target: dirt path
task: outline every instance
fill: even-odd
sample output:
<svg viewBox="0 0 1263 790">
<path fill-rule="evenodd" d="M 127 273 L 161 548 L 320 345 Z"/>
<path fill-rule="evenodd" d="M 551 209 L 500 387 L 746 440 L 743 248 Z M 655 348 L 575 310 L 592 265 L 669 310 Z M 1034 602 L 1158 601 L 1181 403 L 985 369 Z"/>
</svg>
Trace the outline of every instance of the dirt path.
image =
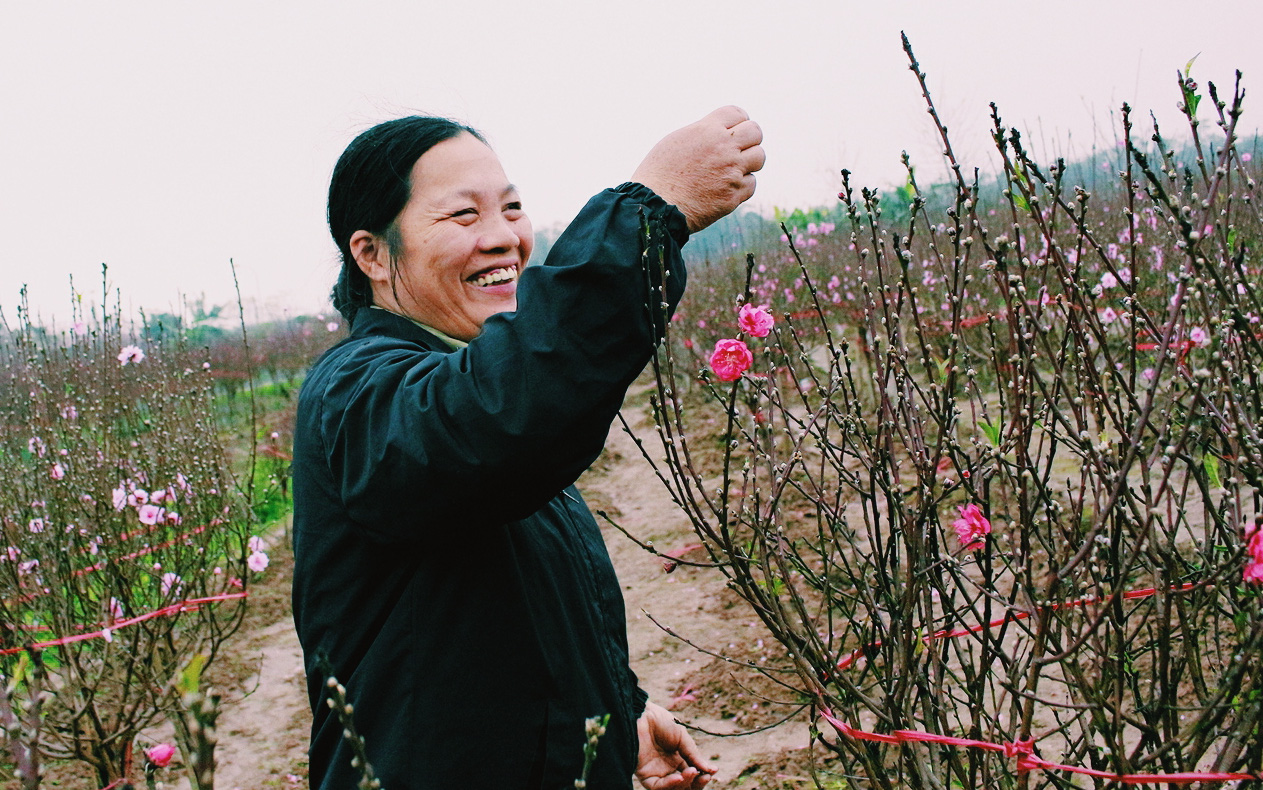
<svg viewBox="0 0 1263 790">
<path fill-rule="evenodd" d="M 758 677 L 742 678 L 739 668 L 718 661 L 662 631 L 649 616 L 669 626 L 695 644 L 745 660 L 759 660 L 762 631 L 748 611 L 727 592 L 717 571 L 681 567 L 668 575 L 660 560 L 644 551 L 612 527 L 604 526 L 608 546 L 624 587 L 632 664 L 652 700 L 676 710 L 681 720 L 713 732 L 731 732 L 784 716 L 754 688 Z M 226 688 L 219 729 L 217 788 L 224 790 L 305 787 L 305 754 L 309 723 L 300 651 L 290 618 L 287 589 L 293 562 L 278 548 L 266 584 L 251 596 L 260 606 L 228 648 L 223 669 L 245 680 Z M 593 508 L 608 511 L 626 530 L 667 550 L 697 542 L 688 525 L 630 439 L 617 424 L 612 429 L 603 461 L 579 483 Z M 807 744 L 806 723 L 794 722 L 742 738 L 695 734 L 701 748 L 720 766 L 715 788 L 756 788 L 764 786 L 752 757 Z M 633 405 L 624 410 L 629 421 L 647 442 L 653 437 L 642 409 Z"/>
</svg>

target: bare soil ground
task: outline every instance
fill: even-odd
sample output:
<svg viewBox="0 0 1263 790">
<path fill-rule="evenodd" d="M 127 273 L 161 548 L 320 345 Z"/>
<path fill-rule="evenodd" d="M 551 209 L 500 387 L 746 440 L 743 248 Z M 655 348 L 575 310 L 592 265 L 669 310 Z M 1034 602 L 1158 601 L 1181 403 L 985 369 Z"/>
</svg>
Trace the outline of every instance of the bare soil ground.
<svg viewBox="0 0 1263 790">
<path fill-rule="evenodd" d="M 813 788 L 807 766 L 808 729 L 797 699 L 773 681 L 743 666 L 771 661 L 770 639 L 757 619 L 725 585 L 715 569 L 680 566 L 666 573 L 663 563 L 609 525 L 602 526 L 624 589 L 632 664 L 651 699 L 673 710 L 681 721 L 704 730 L 693 733 L 700 746 L 720 767 L 714 788 Z M 224 790 L 306 787 L 306 749 L 309 723 L 301 654 L 291 620 L 289 601 L 292 560 L 283 534 L 272 538 L 271 567 L 252 588 L 248 618 L 212 666 L 210 680 L 222 695 L 215 787 Z M 676 509 L 630 437 L 616 423 L 601 461 L 579 483 L 593 510 L 605 511 L 624 529 L 664 551 L 683 548 L 697 542 L 686 519 Z M 95 784 L 80 766 L 51 766 L 44 787 L 94 790 Z M 641 406 L 630 401 L 623 413 L 650 447 L 652 430 Z M 181 771 L 169 770 L 164 786 L 184 790 L 189 786 Z M 169 727 L 144 734 L 149 741 L 169 740 Z M 790 721 L 747 735 L 731 734 L 765 727 L 788 717 Z M 655 620 L 685 639 L 669 635 Z M 13 783 L 0 781 L 0 790 L 7 790 Z M 723 653 L 731 662 L 710 656 Z M 705 559 L 698 551 L 688 558 Z"/>
</svg>

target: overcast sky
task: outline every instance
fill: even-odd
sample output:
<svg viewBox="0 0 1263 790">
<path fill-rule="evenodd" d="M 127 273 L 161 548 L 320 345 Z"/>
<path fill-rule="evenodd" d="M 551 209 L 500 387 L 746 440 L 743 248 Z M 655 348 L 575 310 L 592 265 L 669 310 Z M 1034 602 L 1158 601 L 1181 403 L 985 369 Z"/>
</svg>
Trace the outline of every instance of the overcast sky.
<svg viewBox="0 0 1263 790">
<path fill-rule="evenodd" d="M 474 3 L 389 0 L 356 3 L 219 0 L 215 2 L 8 2 L 0 7 L 0 229 L 6 242 L 0 262 L 0 306 L 11 321 L 21 285 L 29 284 L 32 304 L 45 318 L 69 313 L 69 280 L 99 302 L 101 263 L 129 306 L 158 311 L 177 309 L 183 295 L 222 304 L 232 299 L 229 259 L 235 259 L 245 297 L 265 313 L 321 311 L 338 263 L 324 224 L 325 190 L 334 161 L 351 138 L 374 122 L 417 111 L 452 115 L 486 131 L 538 228 L 566 222 L 593 192 L 624 181 L 656 139 L 725 103 L 742 105 L 763 126 L 768 160 L 753 207 L 827 205 L 838 191 L 838 169 L 849 168 L 860 185 L 901 183 L 900 150 L 907 149 L 925 181 L 943 172 L 937 144 L 898 35 L 908 32 L 964 164 L 988 167 L 988 102 L 1049 152 L 1080 156 L 1114 144 L 1120 103 L 1156 112 L 1166 131 L 1177 129 L 1175 75 L 1196 54 L 1193 77 L 1230 89 L 1235 68 L 1243 71 L 1249 96 L 1263 95 L 1263 5 L 1255 0 L 1184 1 L 822 0 L 480 0 Z M 1248 97 L 1243 126 L 1255 130 L 1263 117 Z"/>
</svg>

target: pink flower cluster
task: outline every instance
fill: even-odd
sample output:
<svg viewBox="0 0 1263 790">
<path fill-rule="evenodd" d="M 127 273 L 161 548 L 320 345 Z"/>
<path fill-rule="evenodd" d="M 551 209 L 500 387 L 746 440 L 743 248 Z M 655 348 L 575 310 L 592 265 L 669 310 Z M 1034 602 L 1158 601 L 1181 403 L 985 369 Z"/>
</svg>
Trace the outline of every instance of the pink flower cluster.
<svg viewBox="0 0 1263 790">
<path fill-rule="evenodd" d="M 720 381 L 729 382 L 736 381 L 753 363 L 753 355 L 746 343 L 739 339 L 721 339 L 716 344 L 709 361 L 712 369 Z M 769 335 L 775 322 L 766 305 L 756 306 L 745 304 L 739 309 L 737 322 L 740 331 L 752 337 L 765 338 Z"/>
<path fill-rule="evenodd" d="M 984 544 L 983 538 L 991 532 L 991 523 L 983 514 L 977 504 L 971 503 L 960 508 L 960 517 L 954 521 L 953 526 L 960 542 L 965 550 L 981 548 Z"/>
<path fill-rule="evenodd" d="M 136 486 L 134 482 L 127 480 L 120 483 L 112 492 L 112 502 L 115 510 L 121 511 L 130 506 L 136 509 L 139 521 L 147 526 L 162 523 L 180 524 L 182 520 L 178 513 L 163 506 L 174 504 L 177 500 L 175 489 L 171 487 L 150 492 Z"/>
</svg>

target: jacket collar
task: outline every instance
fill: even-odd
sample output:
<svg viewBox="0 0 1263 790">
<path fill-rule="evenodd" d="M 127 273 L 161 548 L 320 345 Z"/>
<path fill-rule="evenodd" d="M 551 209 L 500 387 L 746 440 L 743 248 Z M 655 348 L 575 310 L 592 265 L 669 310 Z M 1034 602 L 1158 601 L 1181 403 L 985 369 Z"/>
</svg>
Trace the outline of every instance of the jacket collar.
<svg viewBox="0 0 1263 790">
<path fill-rule="evenodd" d="M 437 332 L 390 311 L 368 307 L 363 307 L 356 311 L 350 335 L 354 338 L 376 336 L 387 336 L 414 342 L 432 351 L 449 352 L 454 350 L 451 344 Z"/>
</svg>

